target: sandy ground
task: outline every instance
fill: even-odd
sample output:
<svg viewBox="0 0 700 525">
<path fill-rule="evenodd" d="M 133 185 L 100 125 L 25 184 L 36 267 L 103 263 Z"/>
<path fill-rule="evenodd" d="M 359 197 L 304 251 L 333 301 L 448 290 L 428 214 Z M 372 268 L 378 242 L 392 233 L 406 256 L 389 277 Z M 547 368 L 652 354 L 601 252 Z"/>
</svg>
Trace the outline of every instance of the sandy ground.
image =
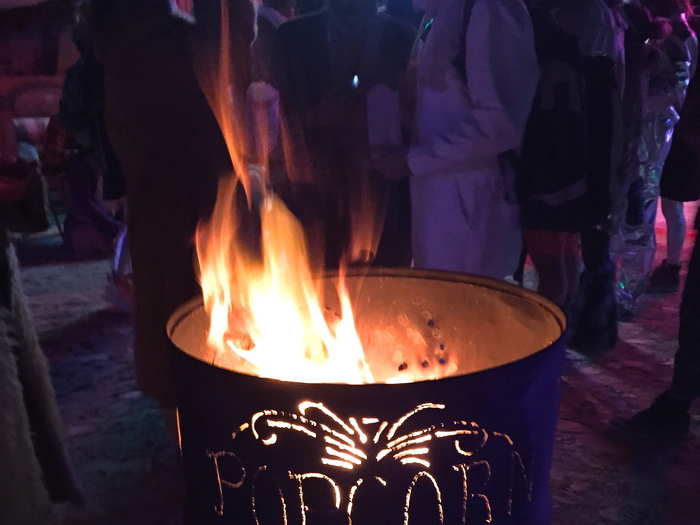
<svg viewBox="0 0 700 525">
<path fill-rule="evenodd" d="M 111 312 L 102 296 L 109 267 L 106 261 L 74 261 L 61 249 L 58 235 L 23 241 L 21 248 L 25 286 L 45 350 L 51 362 L 53 378 L 68 435 L 71 454 L 91 505 L 102 512 L 93 523 L 141 525 L 179 524 L 179 502 L 182 494 L 175 448 L 166 435 L 156 404 L 141 395 L 134 382 L 131 318 Z M 613 438 L 609 432 L 610 421 L 642 410 L 669 381 L 676 338 L 679 295 L 645 297 L 637 320 L 621 325 L 621 343 L 612 351 L 592 359 L 569 350 L 563 382 L 563 395 L 552 476 L 554 516 L 556 525 L 700 525 L 697 500 L 700 495 L 700 418 L 697 405 L 691 435 L 679 445 L 663 448 L 632 447 Z"/>
</svg>

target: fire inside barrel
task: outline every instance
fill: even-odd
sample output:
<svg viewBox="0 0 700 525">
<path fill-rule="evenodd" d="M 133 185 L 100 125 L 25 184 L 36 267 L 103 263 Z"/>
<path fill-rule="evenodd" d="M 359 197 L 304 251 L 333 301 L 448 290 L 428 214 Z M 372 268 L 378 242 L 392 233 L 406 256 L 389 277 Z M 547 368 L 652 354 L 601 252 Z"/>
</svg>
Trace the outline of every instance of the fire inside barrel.
<svg viewBox="0 0 700 525">
<path fill-rule="evenodd" d="M 188 523 L 259 525 L 355 524 L 372 525 L 490 524 L 545 525 L 550 521 L 548 480 L 558 403 L 563 313 L 542 298 L 506 284 L 461 275 L 413 270 L 352 273 L 347 268 L 376 250 L 381 221 L 370 195 L 360 191 L 356 201 L 343 195 L 336 207 L 330 173 L 308 173 L 312 181 L 332 195 L 323 195 L 337 215 L 343 214 L 351 226 L 348 237 L 334 230 L 325 239 L 348 241 L 337 272 L 324 277 L 325 263 L 318 245 L 284 199 L 270 173 L 266 146 L 248 152 L 246 110 L 231 54 L 229 2 L 221 1 L 217 27 L 206 27 L 204 33 L 219 33 L 220 40 L 197 70 L 231 157 L 232 174 L 221 179 L 213 214 L 197 227 L 196 244 L 202 298 L 184 306 L 172 316 L 168 331 L 179 351 L 176 362 L 179 427 L 188 498 Z M 312 167 L 296 156 L 284 156 L 286 174 Z M 358 168 L 344 188 L 365 188 Z M 254 143 L 267 145 L 266 126 L 260 126 Z"/>
<path fill-rule="evenodd" d="M 208 318 L 199 301 L 187 304 L 173 316 L 168 332 L 181 351 L 177 359 L 179 383 L 178 405 L 183 459 L 187 477 L 190 521 L 199 524 L 412 524 L 544 524 L 549 522 L 549 473 L 559 394 L 559 378 L 563 349 L 559 341 L 563 328 L 563 315 L 547 301 L 518 288 L 488 280 L 438 272 L 373 270 L 367 276 L 347 276 L 359 336 L 374 383 L 281 381 L 252 371 L 247 360 L 232 352 L 223 352 L 207 343 Z M 419 345 L 407 361 L 405 352 L 396 353 L 387 340 Z M 438 360 L 431 361 L 430 375 L 424 378 L 422 360 L 444 355 L 453 367 L 441 366 Z M 416 333 L 406 337 L 406 326 L 412 326 Z"/>
</svg>

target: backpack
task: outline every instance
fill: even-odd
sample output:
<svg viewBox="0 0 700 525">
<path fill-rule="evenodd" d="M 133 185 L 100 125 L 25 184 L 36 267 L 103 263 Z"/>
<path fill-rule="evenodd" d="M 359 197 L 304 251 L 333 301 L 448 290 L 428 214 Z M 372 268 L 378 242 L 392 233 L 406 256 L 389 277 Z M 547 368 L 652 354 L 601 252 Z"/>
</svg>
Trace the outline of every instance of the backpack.
<svg viewBox="0 0 700 525">
<path fill-rule="evenodd" d="M 518 164 L 517 186 L 519 198 L 524 207 L 525 227 L 561 230 L 575 230 L 578 213 L 588 192 L 588 121 L 586 113 L 586 84 L 583 72 L 583 58 L 579 52 L 576 40 L 559 29 L 546 13 L 533 12 L 533 23 L 538 57 L 541 69 L 541 75 L 530 115 L 527 123 Z"/>
</svg>

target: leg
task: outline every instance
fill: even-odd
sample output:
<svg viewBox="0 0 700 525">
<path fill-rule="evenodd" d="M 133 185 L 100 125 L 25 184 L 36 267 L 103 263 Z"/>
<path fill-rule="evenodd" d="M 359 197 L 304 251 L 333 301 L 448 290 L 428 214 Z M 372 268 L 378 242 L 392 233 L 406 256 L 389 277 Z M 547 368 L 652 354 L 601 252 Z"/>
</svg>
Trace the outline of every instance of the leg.
<svg viewBox="0 0 700 525">
<path fill-rule="evenodd" d="M 674 375 L 671 392 L 676 397 L 682 399 L 692 399 L 700 394 L 700 243 L 696 242 L 694 247 L 682 300 L 680 314 L 679 348 L 676 355 L 674 367 Z"/>
<path fill-rule="evenodd" d="M 420 267 L 463 272 L 503 279 L 516 271 L 522 245 L 522 234 L 518 222 L 518 208 L 507 202 L 499 183 L 498 174 L 487 172 L 456 175 L 412 176 L 411 181 L 413 252 L 415 266 Z"/>
<path fill-rule="evenodd" d="M 94 168 L 91 163 L 83 159 L 72 161 L 66 173 L 66 179 L 71 209 L 80 217 L 87 219 L 95 229 L 108 239 L 114 239 L 121 229 L 123 224 L 113 218 L 109 212 L 103 207 L 96 197 L 98 186 L 98 178 Z"/>
<path fill-rule="evenodd" d="M 690 407 L 693 401 L 700 393 L 700 243 L 696 242 L 690 263 L 688 276 L 681 305 L 680 320 L 679 345 L 675 358 L 673 380 L 670 388 L 659 396 L 650 407 L 637 414 L 630 419 L 617 425 L 622 432 L 632 432 L 636 436 L 640 434 L 662 441 L 666 441 L 681 437 L 688 433 L 690 426 Z"/>
<path fill-rule="evenodd" d="M 684 207 L 682 202 L 674 201 L 663 197 L 661 200 L 663 214 L 666 220 L 668 233 L 667 234 L 667 262 L 671 265 L 677 266 L 680 265 L 683 245 L 686 233 L 686 223 L 684 213 Z"/>
<path fill-rule="evenodd" d="M 610 258 L 610 235 L 606 230 L 589 229 L 581 233 L 581 248 L 585 269 L 582 279 L 574 314 L 575 324 L 572 345 L 583 350 L 594 351 L 600 351 L 612 348 L 617 340 L 617 307 L 614 290 L 614 267 Z"/>
<path fill-rule="evenodd" d="M 504 279 L 515 274 L 522 251 L 523 237 L 520 221 L 520 209 L 507 200 L 502 182 L 502 173 L 486 173 L 480 174 L 470 173 L 459 177 L 460 200 L 466 221 L 467 233 L 464 257 L 466 272 L 498 279 Z"/>
<path fill-rule="evenodd" d="M 415 267 L 454 271 L 466 271 L 467 245 L 469 232 L 467 226 L 467 218 L 460 198 L 458 181 L 455 176 L 447 175 L 438 176 L 412 176 L 410 181 L 411 189 L 412 221 L 412 244 Z"/>
<path fill-rule="evenodd" d="M 538 292 L 551 300 L 560 306 L 564 305 L 569 294 L 568 287 L 568 279 L 565 259 L 566 239 L 567 233 L 539 230 L 525 231 L 525 239 L 529 253 L 535 266 L 539 279 Z"/>
<path fill-rule="evenodd" d="M 683 203 L 661 198 L 662 209 L 667 225 L 667 257 L 660 266 L 655 269 L 649 279 L 649 286 L 647 290 L 650 293 L 672 293 L 677 291 L 680 287 L 681 258 L 684 239 L 686 232 L 686 226 Z"/>
<path fill-rule="evenodd" d="M 607 269 L 611 263 L 610 254 L 610 235 L 605 231 L 592 228 L 581 233 L 581 244 L 583 260 L 586 271 L 594 272 L 603 269 Z"/>
<path fill-rule="evenodd" d="M 565 241 L 564 258 L 564 264 L 566 272 L 568 295 L 566 299 L 566 305 L 570 307 L 577 294 L 581 276 L 581 244 L 580 235 L 576 234 L 568 234 Z"/>
</svg>

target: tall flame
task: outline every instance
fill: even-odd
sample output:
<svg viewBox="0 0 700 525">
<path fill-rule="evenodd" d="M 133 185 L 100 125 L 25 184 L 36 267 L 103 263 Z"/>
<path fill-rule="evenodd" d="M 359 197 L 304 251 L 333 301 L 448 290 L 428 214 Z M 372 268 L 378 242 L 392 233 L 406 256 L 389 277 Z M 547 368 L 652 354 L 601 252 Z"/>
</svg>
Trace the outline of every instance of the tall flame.
<svg viewBox="0 0 700 525">
<path fill-rule="evenodd" d="M 220 128 L 238 181 L 243 184 L 249 200 L 252 196 L 253 190 L 245 159 L 246 144 L 249 140 L 246 125 L 246 113 L 241 100 L 236 100 L 241 90 L 240 81 L 234 73 L 232 55 L 233 43 L 231 37 L 231 20 L 229 0 L 220 0 L 219 41 L 212 50 L 211 43 L 204 36 L 197 39 L 200 45 L 207 40 L 199 51 L 195 66 L 199 82 Z M 243 6 L 246 1 L 238 3 Z"/>
<path fill-rule="evenodd" d="M 208 344 L 222 352 L 232 352 L 244 362 L 251 373 L 279 379 L 305 382 L 364 383 L 374 381 L 356 328 L 351 302 L 341 273 L 335 285 L 341 311 L 334 313 L 324 308 L 322 281 L 315 278 L 302 225 L 270 188 L 266 180 L 255 180 L 243 157 L 240 137 L 246 132 L 240 112 L 234 106 L 235 80 L 231 69 L 228 1 L 221 3 L 221 38 L 215 71 L 199 69 L 200 81 L 224 136 L 235 173 L 221 180 L 213 213 L 210 219 L 199 224 L 196 234 L 196 247 L 205 308 L 210 318 Z M 259 215 L 260 228 L 259 240 L 243 235 L 246 227 L 236 196 L 241 182 L 246 194 L 248 207 Z"/>
<path fill-rule="evenodd" d="M 337 281 L 337 288 L 341 306 L 339 317 L 322 308 L 320 281 L 315 279 L 312 272 L 303 230 L 296 218 L 277 197 L 268 192 L 260 206 L 261 232 L 261 256 L 252 256 L 249 250 L 239 242 L 239 231 L 234 219 L 236 180 L 232 176 L 221 182 L 214 213 L 210 221 L 197 229 L 196 242 L 205 307 L 210 316 L 208 343 L 221 351 L 231 351 L 250 364 L 251 371 L 268 377 L 307 382 L 365 383 L 373 381 L 355 325 L 351 304 L 342 278 Z"/>
</svg>

